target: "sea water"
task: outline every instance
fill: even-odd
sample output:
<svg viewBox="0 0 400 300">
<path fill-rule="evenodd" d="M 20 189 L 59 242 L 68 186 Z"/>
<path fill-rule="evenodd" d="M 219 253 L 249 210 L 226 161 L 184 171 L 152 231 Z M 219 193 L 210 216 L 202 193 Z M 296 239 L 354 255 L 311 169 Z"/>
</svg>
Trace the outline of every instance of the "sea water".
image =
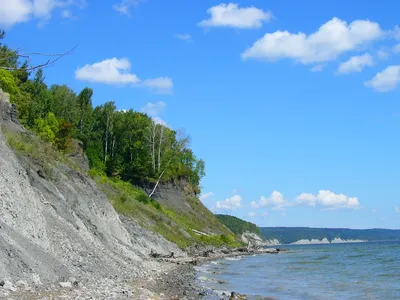
<svg viewBox="0 0 400 300">
<path fill-rule="evenodd" d="M 268 254 L 220 259 L 197 267 L 199 283 L 221 295 L 223 292 L 228 293 L 232 291 L 248 295 L 249 299 L 263 299 L 263 297 L 270 297 L 274 299 L 383 299 L 400 299 L 400 242 L 382 242 L 374 243 L 335 244 L 319 245 L 302 245 L 280 246 L 290 250 L 279 254 Z M 210 295 L 209 299 L 220 299 Z"/>
</svg>

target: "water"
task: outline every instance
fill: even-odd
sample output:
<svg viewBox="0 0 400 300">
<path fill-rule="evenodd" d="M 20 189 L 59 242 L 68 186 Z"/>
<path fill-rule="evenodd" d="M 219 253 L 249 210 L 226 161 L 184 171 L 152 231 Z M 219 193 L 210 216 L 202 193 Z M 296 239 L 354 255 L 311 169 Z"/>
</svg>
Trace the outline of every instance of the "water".
<svg viewBox="0 0 400 300">
<path fill-rule="evenodd" d="M 370 243 L 284 246 L 291 251 L 276 255 L 268 254 L 253 256 L 246 256 L 235 258 L 227 258 L 211 262 L 198 267 L 198 277 L 201 284 L 220 293 L 224 292 L 233 291 L 248 295 L 250 299 L 262 299 L 261 295 L 281 299 L 319 299 L 400 299 L 400 242 L 386 242 L 384 243 Z"/>
</svg>

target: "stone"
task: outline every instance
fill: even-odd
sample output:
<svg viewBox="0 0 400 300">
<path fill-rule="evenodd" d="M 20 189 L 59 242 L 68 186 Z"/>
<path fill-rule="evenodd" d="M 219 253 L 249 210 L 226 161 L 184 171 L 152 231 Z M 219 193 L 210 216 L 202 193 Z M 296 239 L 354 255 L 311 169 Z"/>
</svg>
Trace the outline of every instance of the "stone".
<svg viewBox="0 0 400 300">
<path fill-rule="evenodd" d="M 15 285 L 17 286 L 15 287 L 21 288 L 25 288 L 29 285 L 28 284 L 27 282 L 23 280 L 18 280 L 20 281 L 17 281 Z"/>
<path fill-rule="evenodd" d="M 59 282 L 59 285 L 63 288 L 72 288 L 72 283 L 70 282 Z"/>
<path fill-rule="evenodd" d="M 3 281 L 0 284 L 0 285 L 2 284 L 3 289 L 5 290 L 12 291 L 16 291 L 16 289 L 13 285 L 12 282 L 11 282 L 8 280 L 1 280 Z"/>
</svg>

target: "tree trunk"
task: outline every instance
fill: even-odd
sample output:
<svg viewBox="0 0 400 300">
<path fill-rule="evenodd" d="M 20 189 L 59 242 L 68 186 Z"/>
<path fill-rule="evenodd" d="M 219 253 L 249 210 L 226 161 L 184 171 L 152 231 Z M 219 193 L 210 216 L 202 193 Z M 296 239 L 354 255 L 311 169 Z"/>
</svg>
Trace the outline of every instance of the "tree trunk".
<svg viewBox="0 0 400 300">
<path fill-rule="evenodd" d="M 108 135 L 109 119 L 109 115 L 107 115 L 106 128 L 105 144 L 104 162 L 105 164 L 106 162 L 107 157 L 108 145 Z"/>
<path fill-rule="evenodd" d="M 151 198 L 154 193 L 155 192 L 162 177 L 165 171 L 165 169 L 160 175 L 152 191 L 149 195 L 149 198 Z"/>
<path fill-rule="evenodd" d="M 158 172 L 160 171 L 161 165 L 161 149 L 163 138 L 164 129 L 162 125 L 160 128 L 159 148 L 158 151 Z"/>
</svg>

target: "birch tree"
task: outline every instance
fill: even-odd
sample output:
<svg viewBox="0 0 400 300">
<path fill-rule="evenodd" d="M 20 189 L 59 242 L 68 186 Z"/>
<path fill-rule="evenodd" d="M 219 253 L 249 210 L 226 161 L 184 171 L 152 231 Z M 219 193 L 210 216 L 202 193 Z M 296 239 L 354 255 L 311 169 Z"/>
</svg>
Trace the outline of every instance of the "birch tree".
<svg viewBox="0 0 400 300">
<path fill-rule="evenodd" d="M 152 168 L 154 174 L 156 171 L 155 151 L 156 143 L 157 128 L 157 124 L 153 121 L 152 121 L 148 129 L 148 138 L 147 138 L 149 142 L 150 153 L 152 164 Z"/>
<path fill-rule="evenodd" d="M 155 192 L 159 184 L 159 183 L 163 176 L 165 172 L 168 168 L 172 160 L 176 158 L 183 149 L 187 146 L 189 141 L 189 137 L 185 136 L 184 136 L 182 131 L 178 131 L 178 136 L 174 143 L 171 146 L 171 154 L 164 167 L 158 178 L 154 187 L 149 196 L 151 198 Z"/>
</svg>

